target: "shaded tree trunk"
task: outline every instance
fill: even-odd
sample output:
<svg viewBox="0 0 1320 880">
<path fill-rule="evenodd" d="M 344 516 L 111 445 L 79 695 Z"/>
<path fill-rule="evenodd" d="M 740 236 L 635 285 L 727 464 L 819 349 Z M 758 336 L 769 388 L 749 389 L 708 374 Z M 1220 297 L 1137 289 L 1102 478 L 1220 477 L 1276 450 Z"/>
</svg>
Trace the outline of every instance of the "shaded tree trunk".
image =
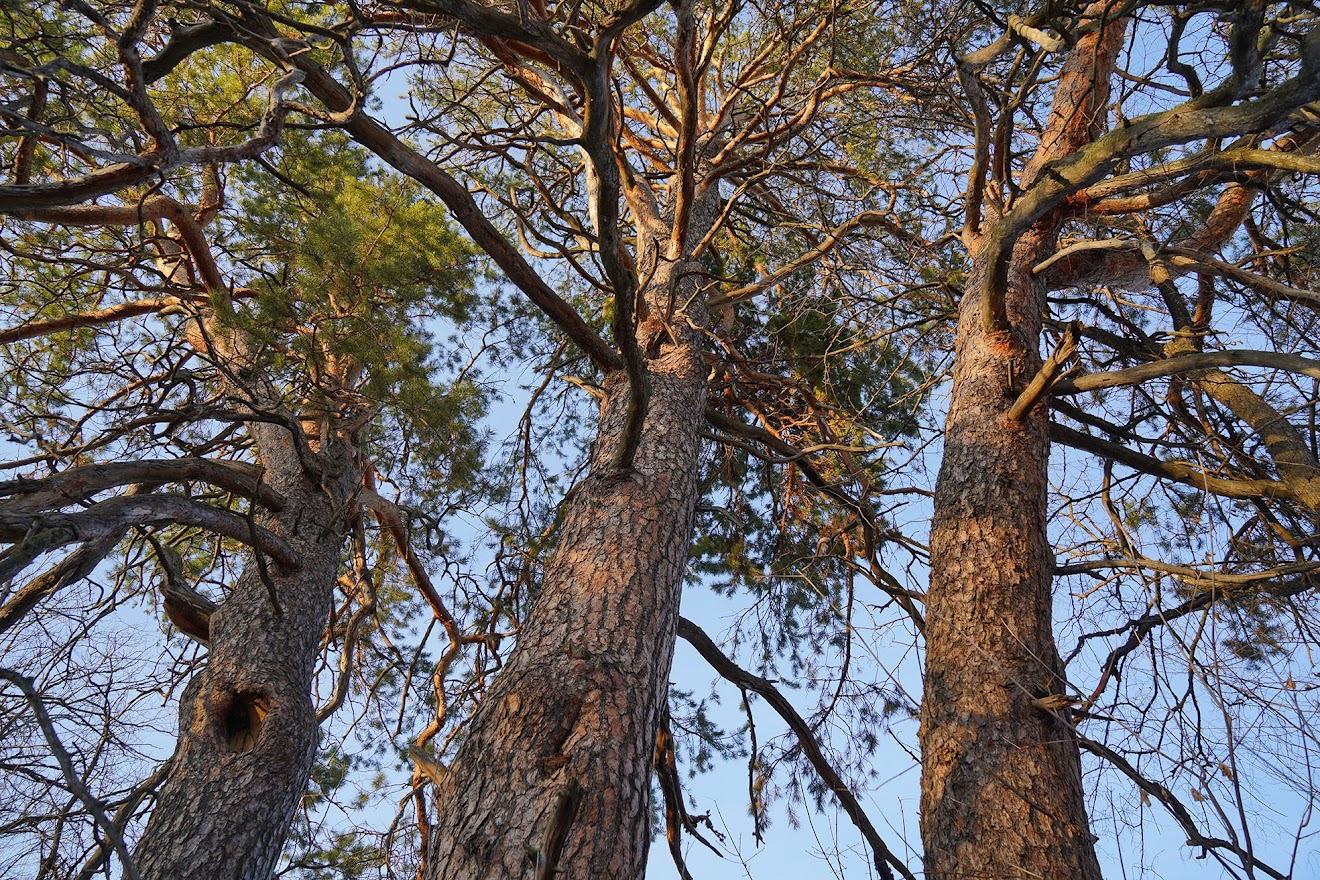
<svg viewBox="0 0 1320 880">
<path fill-rule="evenodd" d="M 1010 329 L 994 331 L 983 319 L 983 281 L 992 271 L 976 241 L 971 242 L 973 269 L 959 313 L 953 384 L 943 459 L 936 488 L 926 626 L 926 679 L 920 735 L 923 755 L 922 830 L 927 878 L 1100 878 L 1100 873 L 1085 808 L 1076 735 L 1065 715 L 1037 702 L 1066 689 L 1053 632 L 1051 584 L 1054 558 L 1047 532 L 1048 415 L 1040 406 L 1015 423 L 1005 415 L 1040 366 L 1041 328 L 1047 312 L 1046 289 L 1030 269 L 1054 250 L 1058 212 L 1040 221 L 1014 245 L 1003 292 Z M 1080 148 L 1103 122 L 1108 86 L 1124 29 L 1113 23 L 1080 39 L 1061 71 L 1051 118 L 1024 176 L 1024 190 L 1039 175 L 1045 163 Z"/>
<path fill-rule="evenodd" d="M 172 880 L 195 875 L 227 880 L 267 880 L 274 870 L 315 758 L 318 724 L 310 696 L 312 676 L 339 569 L 345 507 L 358 473 L 345 446 L 334 441 L 316 456 L 326 471 L 320 480 L 306 472 L 287 427 L 259 423 L 251 428 L 271 485 L 285 497 L 285 507 L 262 522 L 298 552 L 301 565 L 290 573 L 268 565 L 269 586 L 255 560 L 249 563 L 210 622 L 210 651 L 205 669 L 188 682 L 180 701 L 179 740 L 168 776 L 133 857 L 144 880 Z"/>
<path fill-rule="evenodd" d="M 613 466 L 628 403 L 628 382 L 620 370 L 609 377 L 589 475 L 571 492 L 562 530 L 535 606 L 521 628 L 514 653 L 486 695 L 437 797 L 441 819 L 430 843 L 427 877 L 446 880 L 551 876 L 555 866 L 567 876 L 630 879 L 643 875 L 651 828 L 649 808 L 654 741 L 667 695 L 682 581 L 697 497 L 697 466 L 707 389 L 700 336 L 680 315 L 660 337 L 639 340 L 653 343 L 649 360 L 650 404 L 632 470 L 620 471 Z M 669 298 L 671 276 L 680 264 L 663 261 L 645 291 L 653 311 Z M 678 304 L 688 301 L 691 281 L 678 278 Z M 548 825 L 564 825 L 562 848 L 546 830 Z M 568 794 L 581 789 L 576 812 L 565 810 Z"/>
</svg>

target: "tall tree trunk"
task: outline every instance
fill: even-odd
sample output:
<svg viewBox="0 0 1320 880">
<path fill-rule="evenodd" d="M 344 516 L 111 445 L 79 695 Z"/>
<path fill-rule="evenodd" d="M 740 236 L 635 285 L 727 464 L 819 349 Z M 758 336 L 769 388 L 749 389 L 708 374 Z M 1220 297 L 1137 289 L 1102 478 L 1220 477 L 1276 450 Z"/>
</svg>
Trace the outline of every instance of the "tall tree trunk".
<svg viewBox="0 0 1320 880">
<path fill-rule="evenodd" d="M 928 878 L 1100 878 L 1084 804 L 1075 731 L 1058 716 L 1039 707 L 1034 700 L 1063 692 L 1063 671 L 1053 637 L 1051 579 L 1054 560 L 1046 529 L 1048 427 L 1045 413 L 1032 413 L 1019 424 L 1008 424 L 1003 415 L 1018 396 L 1011 378 L 1033 376 L 1042 361 L 1036 351 L 1043 295 L 1021 271 L 1013 271 L 1009 283 L 1021 301 L 1012 344 L 990 337 L 982 330 L 979 304 L 971 296 L 961 306 L 952 398 L 936 495 L 931 547 L 932 568 L 926 615 L 926 680 L 920 735 L 923 755 L 922 830 Z M 1019 245 L 1019 252 L 1034 251 L 1043 233 L 1036 231 Z"/>
<path fill-rule="evenodd" d="M 973 269 L 959 313 L 952 395 L 935 498 L 926 625 L 926 679 L 920 735 L 923 757 L 921 825 L 928 879 L 955 878 L 1100 878 L 1100 873 L 1085 808 L 1076 735 L 1063 713 L 1052 712 L 1038 701 L 1064 692 L 1063 670 L 1053 635 L 1051 582 L 1054 557 L 1047 533 L 1048 417 L 1042 406 L 1013 423 L 1005 415 L 1040 365 L 1041 328 L 1047 309 L 1045 286 L 1032 276 L 1031 268 L 1054 250 L 1058 215 L 1045 217 L 1017 242 L 1011 256 L 1004 293 L 1010 330 L 991 332 L 983 321 L 982 281 L 992 272 L 983 252 L 973 243 Z M 1024 175 L 1024 187 L 1039 175 L 1045 163 L 1078 149 L 1094 135 L 1103 117 L 1123 27 L 1113 23 L 1080 39 L 1060 73 L 1053 111 L 1037 153 Z"/>
<path fill-rule="evenodd" d="M 649 803 L 654 741 L 667 694 L 682 580 L 697 499 L 697 468 L 707 380 L 699 334 L 679 315 L 666 335 L 649 340 L 656 355 L 647 362 L 652 395 L 632 471 L 619 471 L 613 465 L 628 402 L 629 386 L 621 370 L 609 377 L 589 475 L 570 493 L 564 524 L 533 610 L 524 623 L 509 662 L 489 689 L 438 795 L 440 818 L 427 854 L 430 878 L 450 880 L 555 876 L 556 865 L 566 876 L 629 880 L 643 875 L 650 834 Z M 653 315 L 661 313 L 673 288 L 680 308 L 691 296 L 692 278 L 674 275 L 684 263 L 660 261 L 646 291 Z"/>
<path fill-rule="evenodd" d="M 310 697 L 312 676 L 339 569 L 345 507 L 357 473 L 347 449 L 336 441 L 316 457 L 327 470 L 319 480 L 306 472 L 287 427 L 259 423 L 251 427 L 269 483 L 287 499 L 284 508 L 261 523 L 294 546 L 301 563 L 296 571 L 284 572 L 272 563 L 268 568 L 269 585 L 255 560 L 248 564 L 226 600 L 211 617 L 208 665 L 185 687 L 180 706 L 179 740 L 168 777 L 133 857 L 144 880 L 172 880 L 199 875 L 220 880 L 267 880 L 272 874 L 315 758 L 318 725 Z"/>
</svg>

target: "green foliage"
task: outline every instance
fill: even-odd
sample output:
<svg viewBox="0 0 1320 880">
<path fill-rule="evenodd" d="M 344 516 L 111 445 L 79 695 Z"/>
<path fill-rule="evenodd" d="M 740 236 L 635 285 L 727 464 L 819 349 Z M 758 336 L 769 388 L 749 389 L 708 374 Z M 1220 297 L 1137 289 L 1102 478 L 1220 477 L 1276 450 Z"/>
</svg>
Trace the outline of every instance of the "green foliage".
<svg viewBox="0 0 1320 880">
<path fill-rule="evenodd" d="M 261 167 L 245 169 L 240 221 L 226 230 L 225 246 L 235 266 L 259 292 L 253 304 L 234 317 L 241 329 L 261 347 L 268 369 L 285 377 L 311 410 L 377 412 L 369 434 L 385 455 L 381 467 L 407 468 L 411 462 L 427 462 L 418 486 L 429 485 L 441 472 L 449 486 L 472 486 L 480 462 L 481 440 L 475 426 L 485 409 L 485 393 L 476 374 L 464 368 L 460 347 L 436 344 L 442 334 L 455 341 L 486 303 L 477 293 L 478 266 L 471 246 L 454 232 L 444 208 L 423 195 L 419 187 L 370 165 L 364 152 L 332 134 L 313 138 L 291 138 L 282 152 L 278 186 Z"/>
<path fill-rule="evenodd" d="M 911 402 L 927 377 L 902 346 L 874 336 L 875 326 L 848 291 L 815 272 L 803 272 L 782 285 L 767 309 L 741 312 L 732 336 L 755 380 L 733 373 L 727 379 L 745 405 L 782 438 L 801 448 L 827 444 L 855 450 L 849 456 L 819 455 L 808 459 L 821 480 L 868 504 L 865 496 L 886 485 L 885 449 L 875 444 L 914 437 L 920 424 Z M 692 555 L 691 572 L 724 592 L 747 591 L 759 601 L 761 652 L 766 659 L 785 654 L 797 665 L 800 651 L 818 652 L 815 633 L 837 633 L 838 605 L 849 588 L 853 559 L 864 549 L 856 509 L 810 485 L 801 470 L 753 456 L 748 450 L 728 446 L 714 450 L 704 473 L 705 496 Z"/>
<path fill-rule="evenodd" d="M 716 693 L 705 699 L 698 699 L 689 691 L 671 687 L 669 694 L 670 725 L 679 751 L 678 764 L 685 768 L 690 778 L 709 771 L 717 760 L 730 760 L 747 756 L 747 751 L 741 731 L 727 731 L 714 719 L 718 709 L 719 698 Z"/>
</svg>

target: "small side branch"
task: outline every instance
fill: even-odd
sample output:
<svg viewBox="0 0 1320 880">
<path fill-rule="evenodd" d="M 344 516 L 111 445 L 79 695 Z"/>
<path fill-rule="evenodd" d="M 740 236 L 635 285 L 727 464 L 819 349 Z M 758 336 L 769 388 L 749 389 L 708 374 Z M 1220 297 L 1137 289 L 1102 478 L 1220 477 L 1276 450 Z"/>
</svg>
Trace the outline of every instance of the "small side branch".
<svg viewBox="0 0 1320 880">
<path fill-rule="evenodd" d="M 956 68 L 958 77 L 973 114 L 975 142 L 972 168 L 968 175 L 968 185 L 963 232 L 965 244 L 969 244 L 980 231 L 983 204 L 985 196 L 986 174 L 990 164 L 990 142 L 992 122 L 986 98 L 977 76 L 977 71 L 963 59 L 958 59 Z"/>
<path fill-rule="evenodd" d="M 283 616 L 283 610 L 278 598 L 278 591 L 270 573 L 264 553 L 262 549 L 255 514 L 255 506 L 249 505 L 245 519 L 247 523 L 253 554 L 259 576 L 266 588 L 274 616 L 278 618 Z"/>
<path fill-rule="evenodd" d="M 721 676 L 741 689 L 750 690 L 761 695 L 789 726 L 797 738 L 805 755 L 823 782 L 836 796 L 846 812 L 871 847 L 876 869 L 885 880 L 894 880 L 894 871 L 907 880 L 915 880 L 914 875 L 883 841 L 857 799 L 824 754 L 809 725 L 771 682 L 744 670 L 729 659 L 701 628 L 685 618 L 679 617 L 677 634 L 690 643 Z"/>
<path fill-rule="evenodd" d="M 1061 372 L 1076 353 L 1080 332 L 1080 324 L 1074 321 L 1069 323 L 1055 351 L 1042 365 L 1040 369 L 1007 412 L 1006 419 L 1009 423 L 1020 424 L 1026 416 L 1046 395 L 1059 377 Z"/>
<path fill-rule="evenodd" d="M 1047 33 L 1043 30 L 1033 26 L 1019 15 L 1015 14 L 1010 14 L 1007 20 L 1010 29 L 1014 32 L 1050 53 L 1059 53 L 1067 47 L 1062 40 Z"/>
<path fill-rule="evenodd" d="M 1246 499 L 1279 498 L 1295 501 L 1299 500 L 1290 487 L 1279 481 L 1246 477 L 1223 477 L 1212 474 L 1201 468 L 1184 462 L 1163 460 L 1137 452 L 1119 443 L 1093 436 L 1052 421 L 1050 427 L 1051 440 L 1110 459 L 1133 470 L 1159 478 L 1172 480 L 1204 492 L 1225 497 Z"/>
<path fill-rule="evenodd" d="M 694 824 L 684 807 L 668 710 L 664 709 L 657 733 L 654 766 L 664 804 L 666 838 L 671 856 L 681 880 L 693 880 L 683 856 L 681 841 L 682 833 L 685 829 L 719 857 L 724 857 L 693 828 Z"/>
</svg>

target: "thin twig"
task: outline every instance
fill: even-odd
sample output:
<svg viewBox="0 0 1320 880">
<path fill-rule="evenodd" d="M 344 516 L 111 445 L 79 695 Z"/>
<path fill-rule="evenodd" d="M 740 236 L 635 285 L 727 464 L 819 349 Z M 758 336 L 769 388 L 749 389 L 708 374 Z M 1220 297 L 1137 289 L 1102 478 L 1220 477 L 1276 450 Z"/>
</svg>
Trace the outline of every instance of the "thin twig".
<svg viewBox="0 0 1320 880">
<path fill-rule="evenodd" d="M 69 790 L 81 801 L 105 834 L 120 859 L 125 876 L 133 880 L 141 879 L 121 834 L 105 813 L 102 804 L 88 790 L 74 769 L 70 755 L 63 747 L 42 699 L 36 690 L 31 680 L 10 669 L 0 667 L 0 677 L 10 682 L 22 692 L 32 707 L 51 752 L 58 762 Z"/>
</svg>

